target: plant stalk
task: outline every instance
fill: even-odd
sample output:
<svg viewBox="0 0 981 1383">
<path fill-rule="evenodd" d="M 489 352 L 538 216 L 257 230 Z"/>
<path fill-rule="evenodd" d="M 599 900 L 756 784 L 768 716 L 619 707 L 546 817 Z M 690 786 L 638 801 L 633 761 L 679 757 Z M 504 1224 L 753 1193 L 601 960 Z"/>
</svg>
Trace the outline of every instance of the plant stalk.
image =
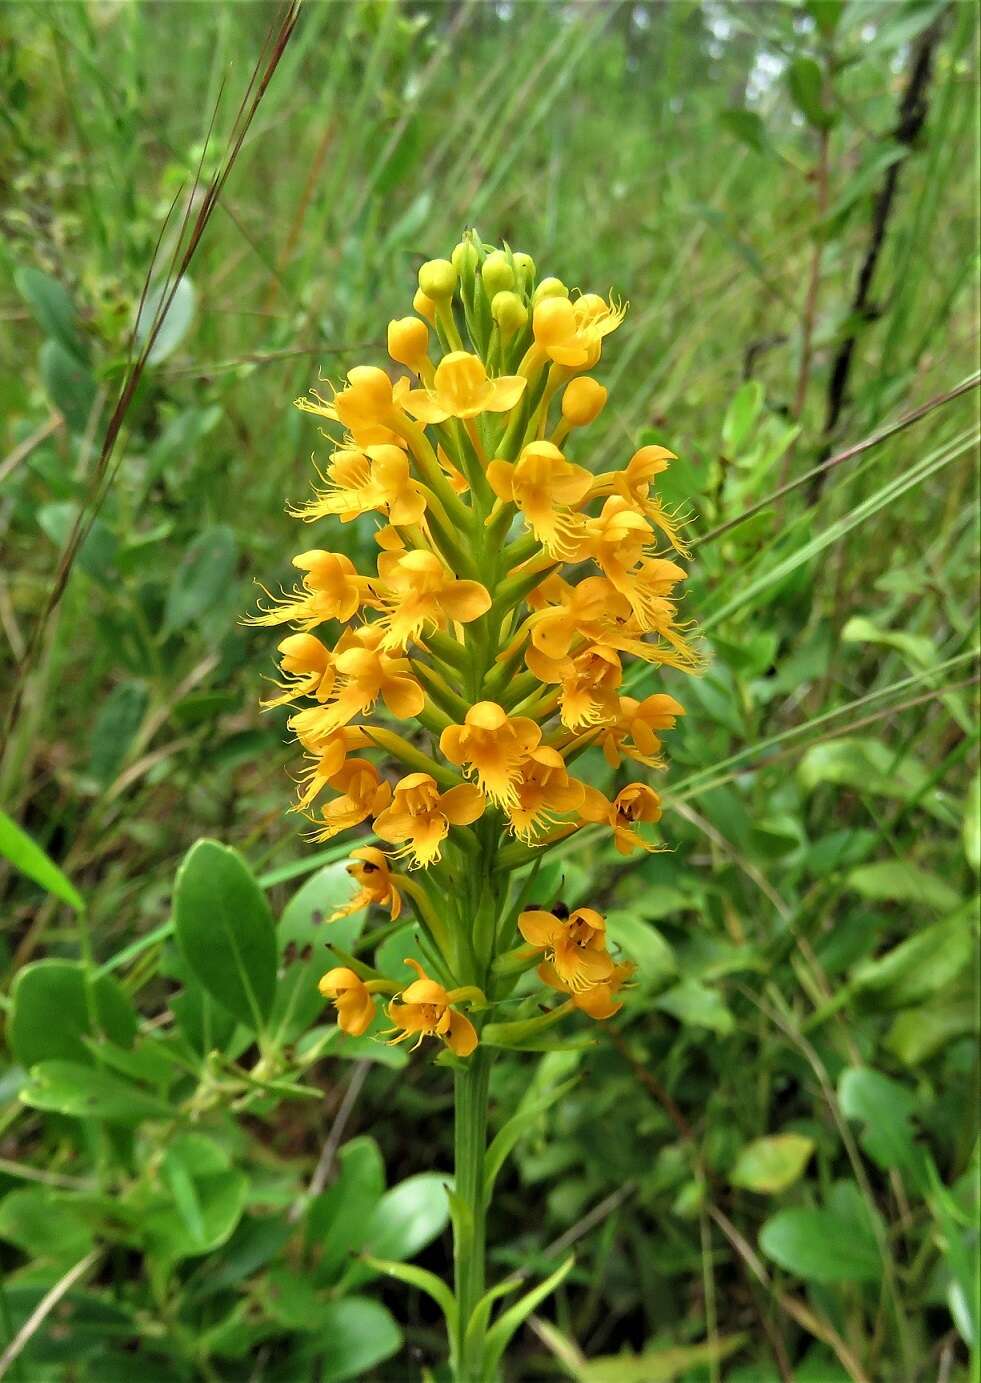
<svg viewBox="0 0 981 1383">
<path fill-rule="evenodd" d="M 485 1289 L 485 1228 L 484 1169 L 486 1142 L 489 1075 L 492 1059 L 490 1051 L 481 1044 L 468 1060 L 466 1067 L 455 1074 L 455 1125 L 454 1134 L 455 1190 L 464 1220 L 457 1214 L 454 1224 L 455 1293 L 458 1306 L 457 1342 L 454 1352 L 456 1383 L 477 1383 L 481 1376 L 481 1340 L 466 1341 L 466 1330 L 474 1309 Z"/>
</svg>

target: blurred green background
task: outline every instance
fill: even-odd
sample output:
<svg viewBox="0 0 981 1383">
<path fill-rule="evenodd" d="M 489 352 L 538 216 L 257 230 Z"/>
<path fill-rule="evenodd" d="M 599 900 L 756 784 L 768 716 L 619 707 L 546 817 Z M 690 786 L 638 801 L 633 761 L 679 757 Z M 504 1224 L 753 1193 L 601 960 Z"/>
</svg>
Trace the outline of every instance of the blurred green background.
<svg viewBox="0 0 981 1383">
<path fill-rule="evenodd" d="M 711 667 L 699 681 L 663 677 L 689 714 L 670 739 L 663 854 L 626 863 L 593 843 L 566 847 L 553 877 L 569 900 L 598 904 L 641 969 L 639 989 L 589 1049 L 502 1060 L 493 1092 L 495 1121 L 575 1075 L 575 1086 L 529 1127 L 500 1183 L 491 1224 L 491 1273 L 548 1271 L 572 1243 L 578 1265 L 514 1344 L 507 1377 L 613 1383 L 965 1379 L 978 1376 L 976 1188 L 978 337 L 976 6 L 923 0 L 702 3 L 307 3 L 284 46 L 278 5 L 89 2 L 0 9 L 0 551 L 0 682 L 6 721 L 0 770 L 0 861 L 5 1019 L 0 1197 L 0 1371 L 27 1380 L 438 1378 L 439 1326 L 430 1302 L 350 1258 L 360 1248 L 445 1271 L 451 1090 L 445 1070 L 320 1026 L 318 918 L 347 892 L 340 847 L 315 852 L 290 815 L 284 720 L 257 713 L 274 640 L 240 625 L 260 580 L 286 580 L 298 537 L 284 504 L 304 498 L 321 439 L 290 401 L 356 363 L 383 363 L 386 321 L 408 311 L 420 262 L 448 253 L 466 226 L 532 254 L 540 273 L 632 302 L 602 361 L 611 403 L 574 459 L 607 468 L 650 439 L 679 453 L 661 493 L 691 513 L 694 552 L 685 611 L 704 626 Z M 174 944 L 171 902 L 179 861 L 202 835 L 238 849 L 278 921 L 277 1041 L 258 1075 L 246 1014 Z M 169 283 L 174 296 L 110 453 L 103 444 L 130 362 Z M 325 524 L 324 543 L 360 557 L 374 549 L 367 533 Z M 882 432 L 886 436 L 807 480 L 810 470 Z M 376 927 L 361 915 L 344 924 L 353 947 Z M 65 1295 L 31 1322 L 52 1286 Z"/>
</svg>

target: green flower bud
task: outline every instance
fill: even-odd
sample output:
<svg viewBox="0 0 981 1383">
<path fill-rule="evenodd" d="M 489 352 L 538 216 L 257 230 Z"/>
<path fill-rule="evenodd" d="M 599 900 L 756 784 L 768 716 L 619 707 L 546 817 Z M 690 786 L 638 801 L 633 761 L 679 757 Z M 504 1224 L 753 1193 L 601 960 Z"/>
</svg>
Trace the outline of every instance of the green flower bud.
<svg viewBox="0 0 981 1383">
<path fill-rule="evenodd" d="M 522 329 L 528 321 L 528 309 L 516 293 L 506 290 L 495 293 L 491 305 L 491 315 L 505 337 L 511 336 Z"/>
<path fill-rule="evenodd" d="M 504 251 L 496 250 L 488 255 L 481 267 L 481 274 L 485 290 L 489 298 L 493 299 L 497 293 L 512 289 L 515 281 L 514 272 Z"/>
<path fill-rule="evenodd" d="M 458 279 L 457 270 L 449 260 L 437 259 L 426 262 L 421 266 L 418 277 L 419 287 L 426 296 L 435 301 L 439 301 L 451 298 L 456 288 Z"/>
<path fill-rule="evenodd" d="M 471 240 L 465 239 L 458 243 L 452 252 L 451 259 L 453 265 L 461 279 L 473 274 L 477 270 L 479 259 L 476 248 Z"/>
<path fill-rule="evenodd" d="M 526 289 L 530 285 L 535 275 L 535 264 L 530 255 L 522 252 L 517 252 L 512 255 L 512 265 L 520 280 Z"/>
<path fill-rule="evenodd" d="M 560 280 L 554 277 L 545 277 L 537 287 L 533 296 L 533 303 L 536 304 L 546 298 L 557 297 L 568 298 L 569 290 Z"/>
</svg>

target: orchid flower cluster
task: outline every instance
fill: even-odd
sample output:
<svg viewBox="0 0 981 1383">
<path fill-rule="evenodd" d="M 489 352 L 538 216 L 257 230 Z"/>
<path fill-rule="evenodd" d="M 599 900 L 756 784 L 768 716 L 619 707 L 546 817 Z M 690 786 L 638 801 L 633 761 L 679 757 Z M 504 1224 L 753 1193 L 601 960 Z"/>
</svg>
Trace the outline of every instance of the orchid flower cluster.
<svg viewBox="0 0 981 1383">
<path fill-rule="evenodd" d="M 312 498 L 291 512 L 304 523 L 375 518 L 376 570 L 364 573 L 343 553 L 312 547 L 293 558 L 299 583 L 252 618 L 254 623 L 293 629 L 280 643 L 281 679 L 267 706 L 292 706 L 288 724 L 307 756 L 295 809 L 310 816 L 318 842 L 365 824 L 379 843 L 355 848 L 349 868 L 359 890 L 335 918 L 372 904 L 397 919 L 407 897 L 421 925 L 422 964 L 409 984 L 383 975 L 352 956 L 323 976 L 320 987 L 346 1032 L 360 1036 L 375 1024 L 378 995 L 385 997 L 390 1041 L 438 1037 L 456 1060 L 467 1060 L 481 1042 L 512 1046 L 574 1009 L 600 1021 L 616 1013 L 633 966 L 610 952 L 600 911 L 528 902 L 543 852 L 587 827 L 599 827 L 621 855 L 658 848 L 645 832 L 662 815 L 659 795 L 644 776 L 608 795 L 573 772 L 584 750 L 599 749 L 612 770 L 628 760 L 649 770 L 661 767 L 661 736 L 684 710 L 665 692 L 634 699 L 623 682 L 628 659 L 693 672 L 699 659 L 676 605 L 685 549 L 679 522 L 656 495 L 656 479 L 674 457 L 661 446 L 643 446 L 619 470 L 595 474 L 578 436 L 603 410 L 608 392 L 592 375 L 607 339 L 623 322 L 625 305 L 542 278 L 527 254 L 486 247 L 470 232 L 448 259 L 423 264 L 411 314 L 388 324 L 389 366 L 357 365 L 328 397 L 315 391 L 296 405 L 336 428 Z M 560 1004 L 523 1022 L 484 1022 L 531 966 Z"/>
</svg>

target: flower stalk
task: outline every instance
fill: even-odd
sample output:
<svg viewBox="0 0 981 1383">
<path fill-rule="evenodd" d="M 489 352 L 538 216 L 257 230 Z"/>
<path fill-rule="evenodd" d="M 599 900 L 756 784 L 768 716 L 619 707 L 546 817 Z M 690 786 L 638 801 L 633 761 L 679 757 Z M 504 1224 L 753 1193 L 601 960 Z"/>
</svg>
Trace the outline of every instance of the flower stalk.
<svg viewBox="0 0 981 1383">
<path fill-rule="evenodd" d="M 345 1032 L 392 1043 L 435 1043 L 455 1074 L 454 1287 L 432 1292 L 446 1313 L 452 1369 L 459 1383 L 490 1383 L 520 1309 L 493 1316 L 498 1291 L 485 1283 L 489 1079 L 496 1051 L 562 1041 L 552 1031 L 570 1020 L 606 1021 L 620 1010 L 634 967 L 609 944 L 602 913 L 552 897 L 530 902 L 548 847 L 593 824 L 622 855 L 661 848 L 648 832 L 661 816 L 659 794 L 643 779 L 606 794 L 591 780 L 630 760 L 650 771 L 662 767 L 660 733 L 673 727 L 684 708 L 663 691 L 639 701 L 622 693 L 624 664 L 630 657 L 692 673 L 700 664 L 688 630 L 678 619 L 675 589 L 685 575 L 671 555 L 685 555 L 678 519 L 665 511 L 652 487 L 673 456 L 661 447 L 640 448 L 619 471 L 596 476 L 578 439 L 607 404 L 607 390 L 590 375 L 626 307 L 591 293 L 572 296 L 557 278 L 537 279 L 531 257 L 484 245 L 471 231 L 448 259 L 422 266 L 412 315 L 388 324 L 389 369 L 357 365 L 328 400 L 315 392 L 297 405 L 335 427 L 334 448 L 311 500 L 291 512 L 308 524 L 374 523 L 375 570 L 317 546 L 292 559 L 300 582 L 251 618 L 255 624 L 293 628 L 280 644 L 280 679 L 266 707 L 290 707 L 288 725 L 307 756 L 295 809 L 309 816 L 316 841 L 364 826 L 375 835 L 351 855 L 356 894 L 333 918 L 370 906 L 415 919 L 419 960 L 408 955 L 402 973 L 388 976 L 339 951 L 319 987 Z"/>
</svg>

